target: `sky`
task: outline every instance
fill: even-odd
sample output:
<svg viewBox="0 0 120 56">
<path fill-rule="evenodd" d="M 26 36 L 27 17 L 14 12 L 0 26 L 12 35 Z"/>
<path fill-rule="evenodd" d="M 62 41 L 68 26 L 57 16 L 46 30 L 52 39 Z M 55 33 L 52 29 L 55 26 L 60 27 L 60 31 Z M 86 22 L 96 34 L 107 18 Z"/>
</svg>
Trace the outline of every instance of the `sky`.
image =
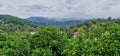
<svg viewBox="0 0 120 56">
<path fill-rule="evenodd" d="M 72 18 L 87 19 L 100 17 L 105 18 L 110 16 L 113 17 L 120 17 L 120 0 L 0 0 L 0 14 L 7 14 L 17 16 L 23 18 L 25 18 L 33 16 L 47 17 L 52 18 Z"/>
</svg>

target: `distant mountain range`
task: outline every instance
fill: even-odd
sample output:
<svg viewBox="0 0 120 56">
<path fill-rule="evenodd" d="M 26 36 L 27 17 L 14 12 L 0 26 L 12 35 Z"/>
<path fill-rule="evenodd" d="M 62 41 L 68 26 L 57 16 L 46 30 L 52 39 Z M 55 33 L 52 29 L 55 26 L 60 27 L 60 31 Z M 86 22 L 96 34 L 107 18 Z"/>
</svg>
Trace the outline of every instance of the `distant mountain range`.
<svg viewBox="0 0 120 56">
<path fill-rule="evenodd" d="M 36 26 L 42 26 L 40 25 L 49 26 L 71 26 L 76 24 L 80 24 L 86 21 L 85 19 L 76 20 L 75 18 L 58 18 L 63 20 L 57 20 L 54 18 L 38 17 L 32 17 L 24 19 L 16 17 L 17 16 L 7 15 L 0 15 L 0 23 L 4 23 L 17 25 L 17 24 L 21 25 L 25 25 Z M 70 20 L 71 19 L 73 20 Z"/>
<path fill-rule="evenodd" d="M 83 19 L 79 20 L 72 19 L 74 20 L 68 20 L 71 18 L 63 18 L 63 20 L 58 20 L 49 18 L 41 17 L 31 17 L 26 19 L 34 23 L 40 23 L 41 24 L 42 23 L 47 25 L 56 26 L 69 26 L 82 23 L 87 20 Z"/>
</svg>

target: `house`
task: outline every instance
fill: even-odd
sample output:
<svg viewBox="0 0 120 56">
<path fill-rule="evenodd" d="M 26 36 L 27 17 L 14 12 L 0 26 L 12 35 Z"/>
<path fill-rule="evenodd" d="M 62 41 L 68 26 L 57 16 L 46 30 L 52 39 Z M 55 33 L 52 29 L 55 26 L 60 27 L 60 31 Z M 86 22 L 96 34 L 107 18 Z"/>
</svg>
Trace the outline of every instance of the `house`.
<svg viewBox="0 0 120 56">
<path fill-rule="evenodd" d="M 104 26 L 107 25 L 105 22 L 100 23 Z"/>
<path fill-rule="evenodd" d="M 32 35 L 33 35 L 37 33 L 38 32 L 33 32 L 35 31 L 29 33 Z"/>
<path fill-rule="evenodd" d="M 94 41 L 97 41 L 97 38 L 94 38 Z"/>
<path fill-rule="evenodd" d="M 97 25 L 94 24 L 90 26 L 93 28 L 97 28 Z"/>
<path fill-rule="evenodd" d="M 80 32 L 74 32 L 74 36 L 73 34 L 74 39 L 76 39 L 79 33 Z"/>
</svg>

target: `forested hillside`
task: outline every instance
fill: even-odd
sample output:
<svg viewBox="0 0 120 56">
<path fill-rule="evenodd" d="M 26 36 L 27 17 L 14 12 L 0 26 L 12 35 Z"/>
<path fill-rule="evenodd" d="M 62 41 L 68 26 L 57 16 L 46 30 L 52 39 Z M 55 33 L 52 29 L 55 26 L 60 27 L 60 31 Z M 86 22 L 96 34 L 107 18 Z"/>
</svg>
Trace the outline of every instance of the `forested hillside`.
<svg viewBox="0 0 120 56">
<path fill-rule="evenodd" d="M 45 26 L 39 25 L 41 26 L 36 25 L 33 23 L 24 19 L 20 19 L 20 18 L 8 15 L 0 15 L 0 56 L 120 56 L 120 19 L 113 19 L 110 17 L 106 19 L 101 18 L 97 18 L 95 19 L 89 20 L 81 24 L 79 24 L 72 26 L 57 27 L 53 26 Z M 35 32 L 33 33 L 31 35 L 31 32 Z"/>
<path fill-rule="evenodd" d="M 38 25 L 33 23 L 32 22 L 25 19 L 22 19 L 14 16 L 8 15 L 0 15 L 0 29 L 8 33 L 14 32 L 17 31 L 21 31 L 30 30 L 28 31 L 32 30 L 40 25 L 43 25 L 41 24 Z"/>
<path fill-rule="evenodd" d="M 0 22 L 5 24 L 9 23 L 7 24 L 12 24 L 17 25 L 18 24 L 23 26 L 27 25 L 32 26 L 34 25 L 29 21 L 28 20 L 19 18 L 15 16 L 7 15 L 0 15 Z"/>
</svg>

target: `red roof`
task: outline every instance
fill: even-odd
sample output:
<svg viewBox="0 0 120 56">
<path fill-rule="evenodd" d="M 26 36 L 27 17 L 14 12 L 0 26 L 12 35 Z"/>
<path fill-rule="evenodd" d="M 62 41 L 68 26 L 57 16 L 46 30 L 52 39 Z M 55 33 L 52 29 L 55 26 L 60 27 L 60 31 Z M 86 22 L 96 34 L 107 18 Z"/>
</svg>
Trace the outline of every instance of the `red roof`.
<svg viewBox="0 0 120 56">
<path fill-rule="evenodd" d="M 74 35 L 78 35 L 79 33 L 78 32 L 74 32 Z"/>
</svg>

